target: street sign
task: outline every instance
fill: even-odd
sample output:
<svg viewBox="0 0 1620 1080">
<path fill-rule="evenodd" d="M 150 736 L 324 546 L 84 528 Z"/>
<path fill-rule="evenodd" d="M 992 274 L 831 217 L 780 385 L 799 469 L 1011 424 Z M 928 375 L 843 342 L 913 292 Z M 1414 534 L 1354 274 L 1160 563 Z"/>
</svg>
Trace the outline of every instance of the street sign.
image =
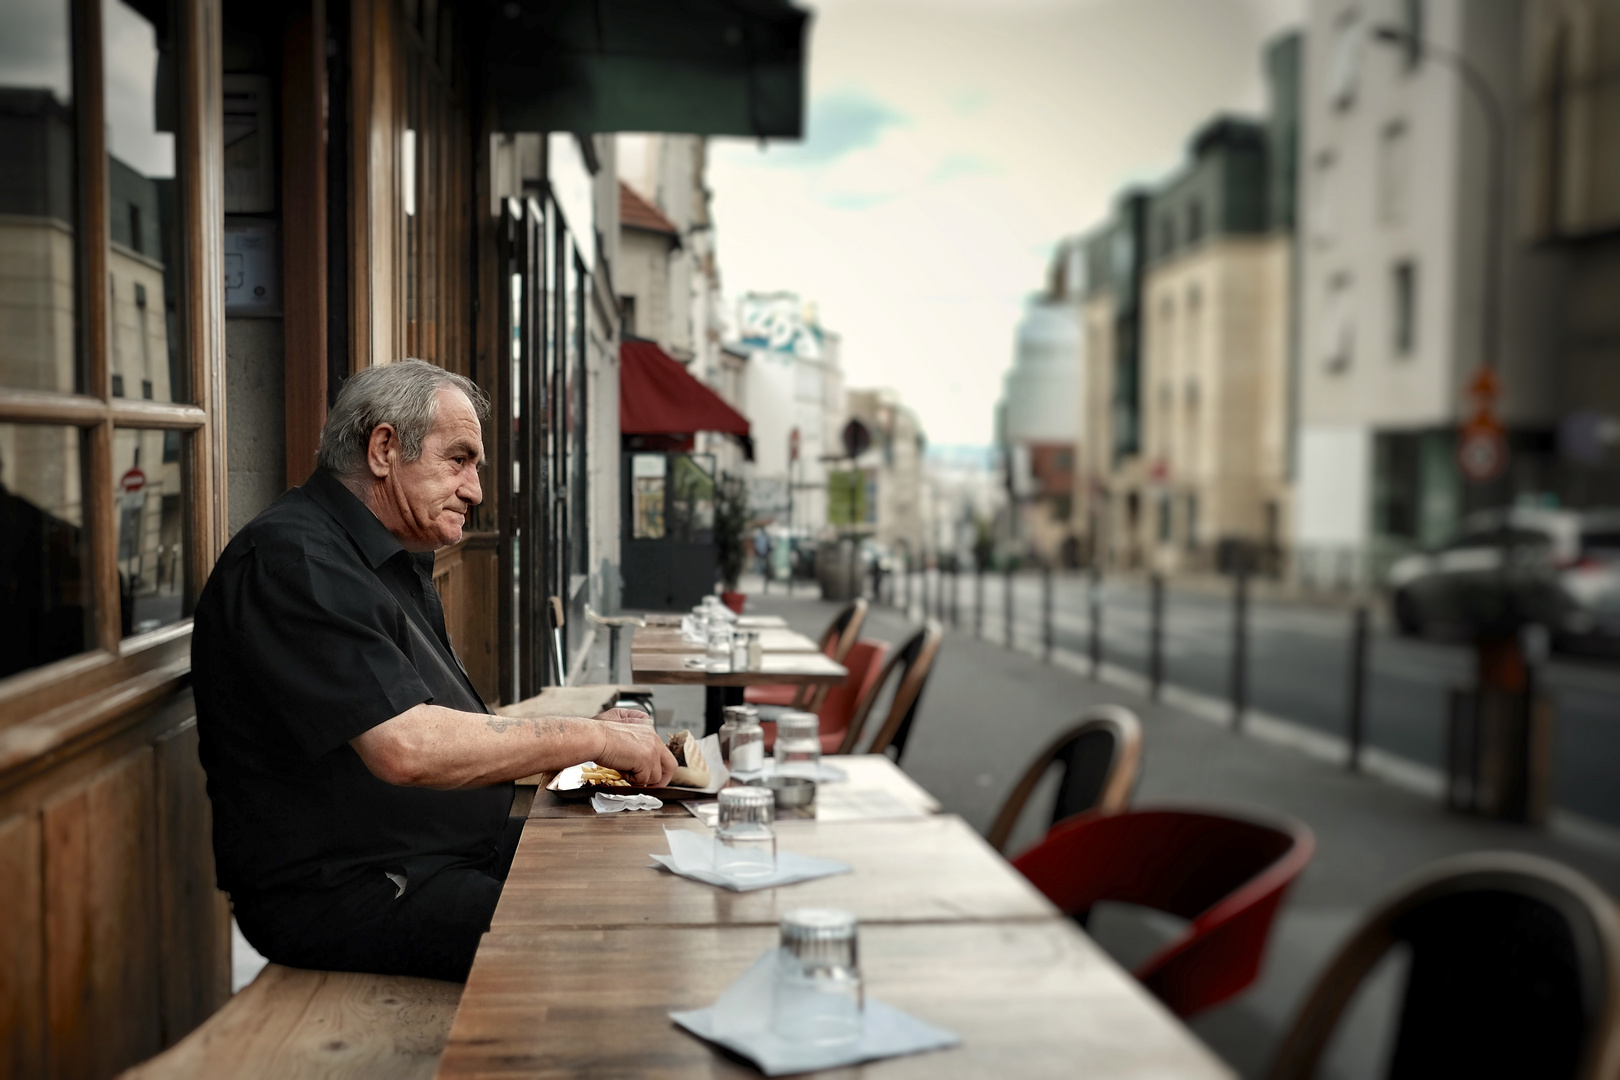
<svg viewBox="0 0 1620 1080">
<path fill-rule="evenodd" d="M 133 467 L 124 473 L 120 480 L 120 486 L 125 494 L 133 494 L 139 492 L 145 486 L 146 478 L 144 472 L 137 467 Z"/>
<path fill-rule="evenodd" d="M 842 441 L 846 452 L 846 456 L 852 459 L 861 456 L 871 445 L 871 433 L 864 423 L 857 419 L 851 419 L 845 426 L 842 432 Z"/>
<path fill-rule="evenodd" d="M 1457 451 L 1459 466 L 1466 479 L 1478 483 L 1488 482 L 1501 475 L 1507 464 L 1508 452 L 1504 434 L 1499 424 L 1490 415 L 1481 415 L 1466 423 L 1460 431 Z"/>
</svg>

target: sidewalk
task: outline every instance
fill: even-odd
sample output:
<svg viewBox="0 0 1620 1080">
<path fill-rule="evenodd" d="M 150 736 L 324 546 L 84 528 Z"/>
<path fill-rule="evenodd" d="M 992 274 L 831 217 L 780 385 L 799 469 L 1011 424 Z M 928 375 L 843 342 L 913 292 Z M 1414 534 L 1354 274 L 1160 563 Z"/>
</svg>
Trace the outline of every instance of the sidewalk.
<svg viewBox="0 0 1620 1080">
<path fill-rule="evenodd" d="M 1202 1015 L 1191 1026 L 1245 1077 L 1263 1076 L 1282 1031 L 1317 973 L 1366 910 L 1405 875 L 1441 857 L 1485 849 L 1525 851 L 1558 860 L 1584 872 L 1613 894 L 1620 895 L 1620 849 L 1603 841 L 1460 817 L 1445 812 L 1435 800 L 1266 741 L 1243 737 L 1194 714 L 983 641 L 966 631 L 948 631 L 932 681 L 925 693 L 904 763 L 907 772 L 981 832 L 987 829 L 1007 792 L 1039 748 L 1092 702 L 1117 702 L 1137 711 L 1145 728 L 1145 756 L 1137 803 L 1195 802 L 1243 807 L 1295 816 L 1316 831 L 1316 858 L 1291 892 L 1273 931 L 1261 980 L 1233 1002 Z M 1370 1076 L 1383 1058 L 1382 1037 L 1393 1000 L 1387 980 L 1351 1018 L 1356 1037 L 1340 1040 L 1323 1076 Z M 1101 911 L 1093 921 L 1093 936 L 1128 967 L 1175 930 L 1175 920 L 1134 911 Z M 840 605 L 809 599 L 803 586 L 800 598 L 750 595 L 749 613 L 778 613 L 804 634 L 817 636 Z M 879 607 L 870 614 L 864 635 L 899 644 L 910 625 L 895 610 Z M 1041 831 L 1033 816 L 1051 803 L 1039 791 L 1010 849 L 1032 842 Z M 690 719 L 702 700 L 676 702 L 675 688 L 660 688 L 657 693 Z"/>
</svg>

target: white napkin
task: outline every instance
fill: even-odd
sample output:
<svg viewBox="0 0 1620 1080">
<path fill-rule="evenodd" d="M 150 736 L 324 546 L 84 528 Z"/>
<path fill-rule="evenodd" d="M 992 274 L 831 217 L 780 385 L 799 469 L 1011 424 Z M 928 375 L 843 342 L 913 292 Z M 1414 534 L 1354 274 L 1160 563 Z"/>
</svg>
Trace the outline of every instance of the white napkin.
<svg viewBox="0 0 1620 1080">
<path fill-rule="evenodd" d="M 871 997 L 865 997 L 863 1031 L 859 1040 L 828 1046 L 784 1040 L 769 1029 L 778 950 L 772 948 L 763 955 L 707 1009 L 670 1012 L 671 1019 L 694 1034 L 727 1047 L 749 1058 L 768 1076 L 807 1072 L 950 1047 L 961 1042 L 957 1034 L 924 1022 Z"/>
<path fill-rule="evenodd" d="M 852 871 L 851 865 L 839 861 L 819 858 L 778 850 L 775 871 L 770 875 L 740 879 L 714 870 L 714 840 L 713 835 L 666 828 L 665 832 L 670 849 L 670 855 L 651 854 L 656 862 L 680 876 L 741 892 L 781 886 Z"/>
<path fill-rule="evenodd" d="M 591 804 L 598 814 L 609 814 L 627 810 L 657 810 L 663 806 L 663 802 L 654 796 L 643 794 L 619 795 L 600 792 L 593 794 Z"/>
</svg>

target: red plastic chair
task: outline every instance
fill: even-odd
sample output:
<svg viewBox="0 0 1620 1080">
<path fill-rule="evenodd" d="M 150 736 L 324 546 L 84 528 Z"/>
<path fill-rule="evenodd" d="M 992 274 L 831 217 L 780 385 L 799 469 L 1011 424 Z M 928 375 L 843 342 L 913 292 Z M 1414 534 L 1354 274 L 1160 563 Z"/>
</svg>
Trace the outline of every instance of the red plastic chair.
<svg viewBox="0 0 1620 1080">
<path fill-rule="evenodd" d="M 1149 809 L 1081 815 L 1055 826 L 1041 842 L 1015 859 L 1013 865 L 1066 914 L 1083 917 L 1097 901 L 1127 902 L 1156 909 L 1191 921 L 1183 935 L 1143 963 L 1134 975 L 1182 1019 L 1224 1001 L 1249 986 L 1257 976 L 1270 926 L 1287 889 L 1311 859 L 1316 841 L 1304 824 L 1285 819 L 1269 824 L 1212 812 L 1184 809 Z"/>
<path fill-rule="evenodd" d="M 878 679 L 889 647 L 885 641 L 864 639 L 855 644 L 844 661 L 849 673 L 845 681 L 831 688 L 819 712 L 819 734 L 824 755 L 838 753 L 857 707 Z M 774 747 L 775 721 L 762 720 L 767 752 Z"/>
</svg>

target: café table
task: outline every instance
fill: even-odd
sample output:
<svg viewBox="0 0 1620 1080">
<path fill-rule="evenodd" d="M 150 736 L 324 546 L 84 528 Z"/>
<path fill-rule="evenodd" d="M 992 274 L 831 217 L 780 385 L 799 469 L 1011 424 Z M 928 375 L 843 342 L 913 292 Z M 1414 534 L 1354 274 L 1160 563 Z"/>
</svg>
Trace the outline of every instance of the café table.
<svg viewBox="0 0 1620 1080">
<path fill-rule="evenodd" d="M 638 650 L 643 652 L 696 653 L 703 651 L 702 647 L 685 637 L 678 628 L 647 628 L 636 630 L 632 640 L 632 653 Z M 768 628 L 760 630 L 762 650 L 767 653 L 813 653 L 823 651 L 817 643 L 799 632 L 785 628 Z"/>
<path fill-rule="evenodd" d="M 789 625 L 783 616 L 771 615 L 744 615 L 737 618 L 735 625 L 737 629 L 759 629 L 785 628 Z M 643 616 L 647 628 L 658 628 L 679 627 L 684 616 L 678 613 L 649 613 Z"/>
<path fill-rule="evenodd" d="M 668 1012 L 707 1006 L 777 941 L 777 919 L 791 907 L 829 905 L 850 909 L 860 918 L 860 956 L 868 995 L 957 1033 L 963 1042 L 952 1049 L 871 1063 L 826 1074 L 867 1079 L 982 1076 L 1131 1078 L 1167 1076 L 1231 1080 L 1232 1074 L 1184 1026 L 954 815 L 935 813 L 939 805 L 882 755 L 827 758 L 849 775 L 848 785 L 885 791 L 922 811 L 909 819 L 842 822 L 782 821 L 777 829 L 780 849 L 844 860 L 853 872 L 774 889 L 739 894 L 682 878 L 652 865 L 649 854 L 667 850 L 664 827 L 705 831 L 690 815 L 554 815 L 536 799 L 489 930 L 480 945 L 440 1065 L 438 1077 L 572 1076 L 757 1077 L 750 1064 L 676 1027 Z"/>
<path fill-rule="evenodd" d="M 742 703 L 744 687 L 755 685 L 836 685 L 848 677 L 847 669 L 818 651 L 780 652 L 764 649 L 760 670 L 709 672 L 703 664 L 703 651 L 695 643 L 688 643 L 693 652 L 666 652 L 636 648 L 636 642 L 642 632 L 638 631 L 631 650 L 632 680 L 640 684 L 695 685 L 706 687 L 704 735 L 717 732 L 723 720 L 723 707 Z"/>
</svg>

